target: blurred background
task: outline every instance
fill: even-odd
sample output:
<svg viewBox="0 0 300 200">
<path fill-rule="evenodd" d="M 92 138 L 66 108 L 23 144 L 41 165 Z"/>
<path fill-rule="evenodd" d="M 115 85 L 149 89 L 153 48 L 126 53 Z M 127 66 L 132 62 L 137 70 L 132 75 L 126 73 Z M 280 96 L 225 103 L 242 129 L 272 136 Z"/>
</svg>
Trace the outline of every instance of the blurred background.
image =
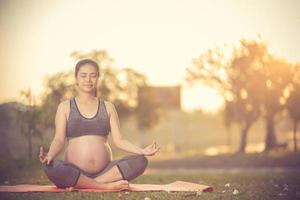
<svg viewBox="0 0 300 200">
<path fill-rule="evenodd" d="M 0 103 L 0 131 L 1 181 L 6 180 L 4 173 L 12 166 L 22 167 L 27 161 L 38 162 L 37 157 L 40 144 L 48 149 L 54 134 L 54 116 L 59 103 L 75 95 L 74 66 L 79 59 L 91 58 L 98 62 L 101 68 L 101 76 L 98 91 L 99 97 L 115 103 L 120 118 L 122 134 L 134 144 L 143 147 L 155 140 L 161 148 L 160 152 L 151 158 L 150 169 L 177 168 L 189 169 L 196 168 L 259 167 L 300 167 L 299 150 L 300 90 L 300 2 L 295 0 L 281 1 L 240 1 L 236 0 L 220 1 L 200 1 L 196 0 L 182 1 L 140 1 L 136 0 L 88 1 L 36 1 L 0 0 Z M 125 155 L 112 145 L 114 157 Z"/>
</svg>

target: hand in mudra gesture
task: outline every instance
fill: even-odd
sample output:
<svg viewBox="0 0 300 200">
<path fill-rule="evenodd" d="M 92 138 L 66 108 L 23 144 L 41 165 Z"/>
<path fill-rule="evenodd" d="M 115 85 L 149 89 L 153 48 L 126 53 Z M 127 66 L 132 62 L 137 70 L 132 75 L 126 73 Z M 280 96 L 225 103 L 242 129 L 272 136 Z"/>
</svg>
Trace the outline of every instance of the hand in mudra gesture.
<svg viewBox="0 0 300 200">
<path fill-rule="evenodd" d="M 51 163 L 52 159 L 48 154 L 48 153 L 44 151 L 43 147 L 41 145 L 39 155 L 39 159 L 41 163 L 49 165 Z"/>
<path fill-rule="evenodd" d="M 159 149 L 161 148 L 157 146 L 155 141 L 152 141 L 154 142 L 150 145 L 146 147 L 142 150 L 143 155 L 147 156 L 151 156 L 155 154 Z"/>
</svg>

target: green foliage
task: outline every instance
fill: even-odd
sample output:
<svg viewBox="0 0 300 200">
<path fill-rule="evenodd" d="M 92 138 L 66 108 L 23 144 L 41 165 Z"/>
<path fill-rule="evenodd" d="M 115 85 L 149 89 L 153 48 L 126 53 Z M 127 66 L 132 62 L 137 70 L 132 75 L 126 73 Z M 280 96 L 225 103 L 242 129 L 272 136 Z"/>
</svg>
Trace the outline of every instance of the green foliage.
<svg viewBox="0 0 300 200">
<path fill-rule="evenodd" d="M 75 60 L 80 60 L 86 58 L 90 58 L 96 61 L 100 67 L 100 76 L 98 89 L 97 93 L 100 98 L 110 101 L 116 106 L 120 119 L 121 120 L 126 120 L 130 114 L 138 114 L 142 107 L 144 114 L 151 116 L 153 111 L 155 113 L 155 107 L 151 103 L 145 104 L 138 101 L 138 94 L 139 90 L 147 85 L 147 80 L 146 76 L 130 68 L 121 68 L 121 69 L 113 67 L 113 60 L 107 51 L 101 50 L 95 50 L 87 53 L 83 53 L 78 51 L 73 52 L 71 55 Z M 76 89 L 74 85 L 75 81 L 73 69 L 72 71 L 60 72 L 47 78 L 45 82 L 45 92 L 42 97 L 43 123 L 46 127 L 52 127 L 55 115 L 55 110 L 60 102 L 76 95 Z M 142 123 L 148 127 L 157 122 L 151 118 L 144 118 Z M 148 102 L 152 100 L 149 98 Z"/>
<path fill-rule="evenodd" d="M 293 66 L 293 74 L 292 83 L 288 86 L 290 86 L 289 95 L 287 99 L 286 106 L 287 104 L 287 109 L 291 118 L 297 121 L 299 121 L 300 119 L 300 108 L 299 104 L 300 100 L 300 64 Z"/>
<path fill-rule="evenodd" d="M 69 99 L 70 97 L 75 95 L 75 87 L 73 87 L 72 78 L 72 73 L 71 71 L 67 71 L 65 72 L 61 72 L 57 73 L 52 76 L 46 78 L 45 82 L 45 86 L 44 93 L 42 96 L 42 103 L 41 108 L 43 112 L 41 117 L 43 122 L 44 127 L 52 127 L 54 123 L 55 113 L 59 103 L 64 100 Z"/>
<path fill-rule="evenodd" d="M 95 50 L 88 53 L 76 52 L 72 53 L 73 57 L 78 60 L 85 58 L 90 58 L 98 62 L 100 67 L 100 75 L 105 74 L 101 77 L 100 82 L 99 92 L 101 97 L 110 101 L 114 103 L 118 111 L 121 120 L 127 119 L 129 115 L 134 114 L 138 116 L 138 123 L 140 128 L 149 128 L 153 126 L 157 121 L 158 117 L 156 109 L 156 104 L 149 99 L 139 99 L 139 91 L 147 86 L 147 80 L 146 76 L 130 68 L 126 68 L 118 69 L 112 67 L 113 61 L 110 55 L 106 51 L 102 50 Z M 142 113 L 143 117 L 139 117 Z"/>
<path fill-rule="evenodd" d="M 41 127 L 39 126 L 40 124 L 41 110 L 36 104 L 35 99 L 30 89 L 26 90 L 28 91 L 23 91 L 22 90 L 21 95 L 23 98 L 23 103 L 26 105 L 20 105 L 20 107 L 18 107 L 16 118 L 15 118 L 17 123 L 20 127 L 20 130 L 21 134 L 27 138 L 28 146 L 28 155 L 31 160 L 32 156 L 32 138 L 37 135 L 40 139 L 42 136 Z"/>
</svg>

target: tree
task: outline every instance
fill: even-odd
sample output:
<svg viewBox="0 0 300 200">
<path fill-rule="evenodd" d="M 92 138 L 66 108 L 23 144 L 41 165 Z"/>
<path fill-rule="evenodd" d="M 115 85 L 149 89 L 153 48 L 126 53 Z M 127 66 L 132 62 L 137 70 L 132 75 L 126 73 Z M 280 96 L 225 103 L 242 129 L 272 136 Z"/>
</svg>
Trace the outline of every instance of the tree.
<svg viewBox="0 0 300 200">
<path fill-rule="evenodd" d="M 289 68 L 290 68 L 290 64 L 283 59 L 277 58 L 270 54 L 265 43 L 261 42 L 242 40 L 240 50 L 234 54 L 234 60 L 239 59 L 243 62 L 238 61 L 236 66 L 242 66 L 245 70 L 241 71 L 240 75 L 244 76 L 247 95 L 253 100 L 254 106 L 257 106 L 265 120 L 266 128 L 265 147 L 265 151 L 269 151 L 277 146 L 277 142 L 275 130 L 275 118 L 284 108 L 284 92 L 290 83 L 291 75 Z"/>
<path fill-rule="evenodd" d="M 122 118 L 124 118 L 130 114 L 137 113 L 138 101 L 139 101 L 138 96 L 139 90 L 147 85 L 147 81 L 146 77 L 142 74 L 130 68 L 122 68 L 117 75 L 119 82 L 118 87 L 119 85 L 117 92 L 116 90 L 114 94 L 116 97 L 114 101 L 116 105 L 120 108 L 120 114 Z"/>
<path fill-rule="evenodd" d="M 262 78 L 260 89 L 262 93 L 261 94 L 262 99 L 261 104 L 264 113 L 264 117 L 266 121 L 266 127 L 265 148 L 265 152 L 277 147 L 278 144 L 275 131 L 275 120 L 276 116 L 280 114 L 284 109 L 286 100 L 284 94 L 285 90 L 289 88 L 288 87 L 291 81 L 292 74 L 290 68 L 292 66 L 283 59 L 279 59 L 272 56 L 268 59 L 262 62 L 263 64 L 260 71 L 260 75 Z"/>
<path fill-rule="evenodd" d="M 130 68 L 120 68 L 113 67 L 113 60 L 107 51 L 101 50 L 96 50 L 86 53 L 75 51 L 70 55 L 76 60 L 87 58 L 95 60 L 100 65 L 100 77 L 98 91 L 98 95 L 103 99 L 113 102 L 117 108 L 120 120 L 124 120 L 128 118 L 129 115 L 137 113 L 138 97 L 138 93 L 139 89 L 147 85 L 147 80 L 146 76 Z M 48 126 L 52 126 L 55 112 L 54 111 L 61 100 L 68 99 L 75 95 L 74 78 L 74 72 L 72 71 L 60 72 L 46 79 L 46 87 L 42 102 L 43 108 L 47 113 L 44 117 L 44 121 Z M 154 111 L 155 107 L 151 107 L 152 111 Z"/>
<path fill-rule="evenodd" d="M 233 50 L 232 57 L 226 59 L 223 52 L 219 49 L 213 51 L 211 50 L 193 61 L 193 67 L 187 69 L 189 81 L 194 82 L 199 80 L 217 89 L 224 98 L 225 104 L 225 117 L 227 125 L 233 122 L 235 122 L 241 125 L 241 140 L 239 152 L 243 152 L 245 148 L 246 138 L 248 131 L 253 123 L 257 120 L 260 115 L 264 116 L 266 123 L 266 127 L 265 150 L 267 151 L 277 146 L 274 120 L 275 116 L 283 110 L 284 106 L 284 92 L 288 85 L 291 77 L 290 69 L 288 69 L 290 65 L 285 60 L 276 58 L 269 53 L 266 44 L 260 41 L 255 41 L 241 40 L 240 45 Z"/>
<path fill-rule="evenodd" d="M 248 103 L 247 104 L 245 100 L 241 99 L 237 99 L 233 101 L 229 101 L 225 103 L 225 108 L 224 112 L 225 118 L 225 122 L 229 127 L 232 123 L 236 122 L 239 126 L 240 124 L 241 131 L 240 135 L 241 133 L 240 145 L 238 151 L 238 153 L 244 153 L 246 149 L 247 139 L 248 133 L 251 127 L 257 119 L 259 116 L 259 109 L 256 108 L 258 107 L 253 107 L 253 104 Z"/>
<path fill-rule="evenodd" d="M 72 73 L 71 71 L 67 71 L 65 72 L 59 72 L 53 75 L 46 78 L 45 81 L 45 88 L 44 93 L 41 98 L 42 98 L 42 103 L 41 108 L 43 111 L 41 118 L 42 118 L 43 124 L 46 128 L 54 126 L 53 125 L 53 124 L 55 116 L 55 110 L 56 110 L 59 103 L 64 100 L 68 99 L 73 96 L 75 95 L 75 88 L 72 79 Z"/>
<path fill-rule="evenodd" d="M 73 52 L 72 56 L 76 59 L 90 58 L 98 62 L 101 69 L 99 70 L 105 75 L 101 80 L 99 90 L 102 97 L 113 102 L 116 106 L 121 120 L 128 118 L 129 115 L 133 114 L 137 116 L 138 122 L 138 126 L 141 132 L 142 137 L 146 129 L 150 129 L 158 122 L 159 116 L 159 109 L 156 102 L 155 102 L 154 98 L 151 98 L 151 93 L 144 93 L 141 96 L 141 92 L 145 90 L 148 85 L 146 76 L 130 68 L 124 68 L 120 69 L 114 68 L 112 66 L 114 60 L 111 57 L 107 51 L 101 50 L 95 50 L 87 53 L 77 52 Z"/>
<path fill-rule="evenodd" d="M 147 80 L 146 76 L 130 68 L 123 68 L 119 69 L 112 66 L 114 61 L 109 54 L 109 53 L 103 50 L 95 50 L 87 53 L 83 53 L 78 51 L 72 53 L 71 55 L 77 60 L 85 58 L 89 58 L 95 60 L 99 64 L 100 68 L 100 77 L 102 73 L 104 75 L 100 80 L 99 93 L 102 98 L 110 101 L 114 103 L 118 110 L 119 115 L 121 120 L 127 119 L 129 115 L 134 113 L 137 106 L 139 88 L 143 87 L 147 85 Z"/>
<path fill-rule="evenodd" d="M 249 95 L 250 91 L 248 90 L 253 90 L 252 85 L 248 83 L 253 81 L 249 80 L 251 74 L 249 67 L 252 61 L 248 55 L 243 54 L 240 49 L 235 49 L 232 58 L 226 58 L 222 50 L 218 49 L 214 50 L 209 50 L 198 58 L 193 60 L 193 66 L 187 70 L 187 80 L 190 82 L 200 81 L 214 88 L 223 96 L 225 104 L 224 114 L 225 124 L 228 128 L 232 123 L 237 123 L 241 129 L 241 137 L 240 146 L 238 152 L 245 152 L 247 135 L 252 125 L 257 119 L 259 116 L 259 111 L 256 100 L 253 96 Z"/>
<path fill-rule="evenodd" d="M 41 137 L 41 132 L 39 128 L 38 128 L 40 116 L 41 116 L 41 112 L 40 108 L 36 105 L 35 99 L 30 89 L 21 92 L 21 96 L 25 105 L 19 106 L 17 112 L 17 116 L 16 118 L 17 122 L 20 126 L 21 134 L 25 136 L 27 138 L 28 146 L 28 156 L 30 160 L 32 157 L 32 138 L 33 136 L 37 136 Z"/>
<path fill-rule="evenodd" d="M 294 150 L 296 153 L 297 149 L 297 126 L 300 120 L 300 108 L 299 104 L 300 100 L 300 65 L 298 64 L 293 67 L 293 73 L 294 75 L 292 79 L 292 82 L 289 88 L 289 95 L 287 99 L 286 106 L 288 112 L 293 121 L 293 132 Z"/>
</svg>

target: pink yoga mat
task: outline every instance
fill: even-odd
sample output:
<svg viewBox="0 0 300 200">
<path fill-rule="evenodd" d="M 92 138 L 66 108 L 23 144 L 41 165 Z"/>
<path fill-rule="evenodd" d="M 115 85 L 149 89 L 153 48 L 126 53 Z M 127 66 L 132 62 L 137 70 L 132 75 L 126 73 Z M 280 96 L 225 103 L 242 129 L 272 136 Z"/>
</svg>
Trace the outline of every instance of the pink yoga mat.
<svg viewBox="0 0 300 200">
<path fill-rule="evenodd" d="M 189 182 L 181 181 L 177 181 L 172 183 L 163 185 L 161 184 L 131 184 L 130 182 L 130 189 L 125 191 L 138 191 L 142 192 L 147 191 L 166 191 L 171 192 L 180 191 L 184 192 L 191 191 L 196 191 L 209 192 L 213 191 L 213 188 L 209 186 Z M 66 189 L 60 189 L 53 185 L 37 185 L 22 184 L 18 185 L 12 186 L 5 185 L 1 185 L 0 188 L 0 192 L 70 192 L 70 190 Z M 85 192 L 117 192 L 120 190 L 113 190 L 93 189 L 76 189 L 72 191 Z"/>
</svg>

